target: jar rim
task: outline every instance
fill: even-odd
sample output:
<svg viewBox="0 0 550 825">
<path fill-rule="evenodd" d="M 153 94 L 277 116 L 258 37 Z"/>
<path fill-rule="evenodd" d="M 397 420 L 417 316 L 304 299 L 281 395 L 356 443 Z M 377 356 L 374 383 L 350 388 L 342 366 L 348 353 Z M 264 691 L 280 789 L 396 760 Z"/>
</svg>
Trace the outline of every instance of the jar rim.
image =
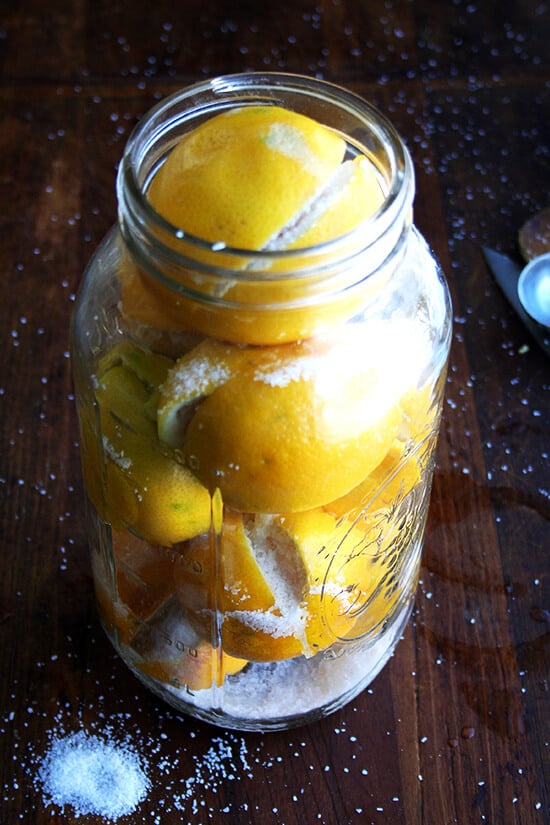
<svg viewBox="0 0 550 825">
<path fill-rule="evenodd" d="M 185 247 L 215 255 L 223 253 L 224 261 L 243 258 L 267 267 L 275 260 L 292 262 L 300 259 L 302 271 L 304 261 L 325 255 L 333 261 L 341 249 L 348 258 L 351 243 L 354 255 L 367 250 L 402 213 L 410 210 L 414 193 L 414 173 L 409 153 L 392 123 L 379 109 L 357 94 L 334 83 L 305 75 L 281 72 L 246 72 L 219 76 L 187 86 L 163 98 L 144 115 L 131 132 L 118 170 L 117 188 L 121 226 L 127 221 L 140 231 L 153 235 L 177 257 L 177 244 L 184 241 Z M 268 105 L 289 105 L 280 99 L 285 93 L 317 101 L 323 109 L 328 104 L 354 118 L 385 147 L 390 166 L 390 174 L 383 202 L 376 211 L 346 233 L 314 245 L 288 249 L 248 249 L 209 241 L 172 224 L 154 208 L 145 194 L 147 185 L 167 153 L 165 140 L 168 133 L 177 132 L 178 137 L 172 137 L 169 148 L 173 148 L 188 123 L 238 106 L 257 105 L 260 100 Z M 368 156 L 366 149 L 357 139 L 357 146 Z M 163 141 L 164 151 L 159 155 L 158 144 Z M 341 132 L 348 141 L 352 137 Z"/>
</svg>

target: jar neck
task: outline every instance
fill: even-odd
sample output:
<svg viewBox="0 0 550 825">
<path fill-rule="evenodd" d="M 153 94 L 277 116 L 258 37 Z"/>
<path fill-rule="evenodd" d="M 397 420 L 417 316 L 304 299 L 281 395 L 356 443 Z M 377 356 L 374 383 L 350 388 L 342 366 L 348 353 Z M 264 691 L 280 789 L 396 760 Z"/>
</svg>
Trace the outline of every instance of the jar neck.
<svg viewBox="0 0 550 825">
<path fill-rule="evenodd" d="M 200 301 L 223 303 L 227 281 L 257 285 L 254 300 L 265 304 L 259 285 L 299 283 L 299 301 L 307 303 L 351 287 L 394 265 L 399 260 L 411 221 L 414 192 L 414 173 L 408 151 L 390 122 L 375 108 L 354 94 L 326 82 L 294 75 L 250 73 L 223 77 L 189 87 L 163 100 L 142 119 L 129 138 L 119 169 L 117 183 L 120 231 L 128 251 L 140 269 L 175 292 Z M 280 251 L 235 249 L 205 241 L 166 221 L 150 204 L 146 193 L 151 180 L 170 152 L 185 135 L 209 118 L 229 109 L 251 105 L 276 105 L 292 109 L 315 119 L 344 136 L 351 154 L 364 154 L 375 167 L 385 199 L 378 210 L 346 235 L 312 247 Z M 284 301 L 294 301 L 291 288 L 284 291 Z"/>
</svg>

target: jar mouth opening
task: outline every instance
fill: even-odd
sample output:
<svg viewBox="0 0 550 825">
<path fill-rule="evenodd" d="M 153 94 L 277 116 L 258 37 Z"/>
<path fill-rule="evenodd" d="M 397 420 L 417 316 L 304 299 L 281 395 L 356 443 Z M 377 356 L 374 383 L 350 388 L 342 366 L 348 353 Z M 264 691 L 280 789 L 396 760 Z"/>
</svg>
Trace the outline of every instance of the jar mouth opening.
<svg viewBox="0 0 550 825">
<path fill-rule="evenodd" d="M 231 269 L 232 277 L 248 279 L 251 272 L 262 272 L 275 280 L 278 276 L 271 269 L 274 261 L 281 265 L 286 279 L 291 269 L 295 277 L 313 268 L 319 271 L 319 261 L 347 260 L 377 244 L 401 216 L 410 214 L 414 192 L 414 174 L 409 153 L 391 122 L 374 106 L 358 95 L 333 83 L 299 74 L 250 72 L 222 76 L 194 84 L 168 96 L 147 112 L 131 133 L 118 171 L 117 182 L 120 221 L 124 236 L 137 231 L 168 250 L 170 259 L 202 268 L 206 256 L 210 273 L 217 268 L 216 258 L 223 273 Z M 312 115 L 329 127 L 335 128 L 358 153 L 367 156 L 380 174 L 385 198 L 377 209 L 346 233 L 313 245 L 278 249 L 273 248 L 253 249 L 229 245 L 222 241 L 209 241 L 171 223 L 154 208 L 147 196 L 148 186 L 169 152 L 190 129 L 221 111 L 249 105 L 279 105 L 299 111 L 306 100 Z M 349 134 L 344 127 L 338 129 L 335 121 L 355 123 L 355 133 Z M 125 222 L 130 226 L 124 233 Z"/>
</svg>

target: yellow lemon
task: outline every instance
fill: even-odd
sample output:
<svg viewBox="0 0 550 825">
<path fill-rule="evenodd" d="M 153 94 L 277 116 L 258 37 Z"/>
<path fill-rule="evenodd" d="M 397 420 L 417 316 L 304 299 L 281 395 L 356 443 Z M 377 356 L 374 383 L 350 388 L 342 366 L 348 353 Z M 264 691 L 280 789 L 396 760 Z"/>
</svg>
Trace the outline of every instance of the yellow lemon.
<svg viewBox="0 0 550 825">
<path fill-rule="evenodd" d="M 169 545 L 185 540 L 190 537 L 199 534 L 207 528 L 210 518 L 210 498 L 206 490 L 185 467 L 178 462 L 160 452 L 140 453 L 138 447 L 132 458 L 134 468 L 130 473 L 133 483 L 133 487 L 138 503 L 138 517 L 129 526 L 139 535 L 147 540 L 165 545 Z M 133 455 L 129 448 L 124 455 Z"/>
<path fill-rule="evenodd" d="M 242 517 L 238 514 L 226 510 L 221 531 L 216 541 L 211 535 L 204 535 L 191 540 L 178 548 L 180 558 L 174 569 L 174 578 L 178 595 L 191 624 L 203 638 L 211 638 L 219 621 L 222 647 L 228 654 L 256 661 L 271 661 L 294 657 L 302 652 L 301 626 L 284 615 L 277 601 L 277 572 L 270 563 L 269 548 L 254 548 Z"/>
<path fill-rule="evenodd" d="M 152 542 L 168 545 L 187 539 L 206 530 L 210 522 L 210 497 L 205 487 L 201 485 L 190 471 L 172 456 L 163 452 L 153 430 L 150 443 L 146 441 L 143 433 L 137 434 L 115 422 L 110 431 L 105 434 L 105 447 L 107 454 L 106 495 L 110 512 L 116 515 L 127 526 L 131 528 L 141 537 Z"/>
<path fill-rule="evenodd" d="M 120 269 L 122 314 L 142 323 L 168 330 L 195 330 L 239 343 L 264 344 L 280 343 L 302 339 L 354 314 L 370 287 L 362 272 L 342 266 L 324 287 L 315 280 L 315 301 L 311 300 L 309 280 L 299 277 L 302 268 L 328 262 L 327 257 L 296 256 L 282 262 L 275 257 L 266 257 L 248 268 L 246 255 L 232 255 L 223 248 L 232 247 L 251 252 L 299 249 L 344 236 L 375 213 L 385 198 L 374 164 L 364 156 L 346 161 L 346 141 L 338 133 L 305 116 L 277 106 L 249 106 L 224 112 L 199 125 L 174 148 L 152 180 L 147 196 L 157 211 L 184 234 L 177 246 L 189 259 L 189 269 L 165 272 L 177 282 L 173 291 L 147 273 L 126 264 Z M 226 268 L 227 276 L 221 296 L 219 278 L 204 276 L 204 263 Z M 223 247 L 215 253 L 187 241 L 186 233 Z M 345 247 L 331 254 L 333 261 L 347 255 Z M 272 279 L 274 270 L 282 273 L 280 279 Z M 361 281 L 357 291 L 348 287 Z M 201 273 L 192 272 L 196 261 Z"/>
<path fill-rule="evenodd" d="M 122 365 L 135 375 L 149 391 L 155 391 L 163 382 L 172 363 L 169 358 L 143 349 L 128 341 L 124 341 L 115 346 L 101 359 L 98 370 L 100 376 L 110 369 L 118 365 Z"/>
<path fill-rule="evenodd" d="M 407 513 L 404 507 L 398 507 L 393 510 L 380 510 L 375 513 L 365 515 L 354 522 L 354 528 L 364 531 L 367 557 L 369 561 L 370 584 L 356 600 L 351 611 L 355 621 L 346 638 L 350 640 L 371 636 L 380 630 L 389 620 L 394 612 L 411 601 L 417 584 L 419 560 L 419 543 L 421 538 L 411 510 Z"/>
<path fill-rule="evenodd" d="M 98 380 L 96 395 L 100 412 L 103 449 L 105 453 L 105 498 L 108 516 L 114 525 L 131 527 L 139 536 L 149 541 L 167 545 L 187 539 L 208 529 L 210 521 L 210 496 L 189 469 L 184 466 L 173 452 L 159 443 L 155 422 L 158 390 L 153 382 L 166 373 L 166 364 L 144 354 L 114 352 L 104 365 L 107 369 Z"/>
<path fill-rule="evenodd" d="M 195 405 L 209 395 L 244 366 L 255 358 L 255 353 L 249 349 L 233 346 L 211 338 L 203 341 L 179 359 L 166 376 L 159 399 L 157 414 L 157 423 L 159 435 L 163 442 L 173 447 L 181 446 L 189 415 Z"/>
<path fill-rule="evenodd" d="M 364 594 L 371 586 L 372 572 L 366 552 L 363 532 L 347 525 L 343 526 L 333 517 L 321 509 L 299 513 L 287 514 L 273 517 L 271 527 L 272 532 L 281 547 L 286 548 L 285 559 L 291 547 L 303 566 L 303 580 L 301 584 L 301 606 L 304 625 L 304 652 L 308 655 L 313 655 L 345 637 L 352 631 L 355 623 L 353 609 L 357 602 L 363 600 Z"/>
<path fill-rule="evenodd" d="M 159 213 L 175 226 L 202 239 L 239 249 L 260 250 L 320 191 L 342 162 L 346 148 L 345 142 L 339 135 L 307 117 L 277 106 L 251 106 L 229 110 L 206 121 L 184 137 L 171 153 L 151 182 L 147 197 Z"/>
<path fill-rule="evenodd" d="M 410 492 L 420 479 L 420 468 L 415 453 L 407 457 L 404 444 L 396 439 L 380 463 L 363 481 L 344 496 L 326 505 L 325 510 L 340 517 L 345 516 L 353 521 L 361 512 L 375 511 L 396 506 Z"/>
<path fill-rule="evenodd" d="M 278 243 L 285 248 L 296 249 L 314 246 L 333 238 L 338 238 L 347 234 L 368 217 L 373 216 L 383 201 L 382 191 L 372 163 L 364 156 L 359 156 L 352 160 L 347 161 L 340 166 L 337 174 L 333 179 L 327 192 L 318 199 L 293 227 L 288 229 Z"/>
<path fill-rule="evenodd" d="M 403 413 L 403 420 L 399 436 L 402 442 L 411 441 L 418 442 L 433 435 L 438 428 L 438 422 L 441 411 L 441 401 L 443 396 L 446 379 L 446 369 L 438 375 L 435 383 L 427 383 L 419 388 L 413 385 L 405 394 L 400 401 L 400 406 Z"/>
<path fill-rule="evenodd" d="M 242 283 L 236 278 L 223 295 L 226 305 L 216 299 L 190 298 L 176 292 L 145 272 L 134 270 L 129 274 L 120 273 L 122 318 L 126 328 L 130 330 L 137 328 L 139 338 L 144 335 L 165 347 L 168 354 L 176 354 L 172 340 L 182 334 L 212 336 L 237 344 L 274 345 L 303 340 L 315 335 L 330 333 L 334 326 L 354 316 L 381 286 L 380 281 L 363 278 L 354 286 L 354 282 L 362 276 L 362 272 L 350 271 L 344 267 L 344 271 L 327 281 L 327 285 L 314 297 L 315 288 L 320 284 L 316 279 L 309 286 L 299 271 L 277 282 L 269 281 L 270 273 L 256 272 L 253 278 L 249 273 Z M 193 287 L 191 275 L 188 286 Z"/>
<path fill-rule="evenodd" d="M 415 388 L 408 389 L 399 401 L 401 420 L 396 437 L 379 465 L 354 488 L 345 495 L 324 506 L 328 512 L 354 520 L 360 513 L 397 507 L 421 480 L 422 464 L 433 449 L 437 435 L 437 419 L 439 415 L 439 406 L 432 387 L 426 386 L 419 390 Z"/>
<path fill-rule="evenodd" d="M 386 512 L 349 521 L 330 517 L 323 522 L 317 511 L 281 517 L 282 527 L 292 539 L 307 567 L 309 579 L 304 601 L 306 608 L 306 637 L 309 650 L 313 653 L 324 649 L 332 643 L 356 640 L 378 631 L 402 601 L 411 596 L 411 592 L 403 593 L 400 570 L 404 558 L 409 558 L 412 536 L 410 528 L 402 526 L 402 518 Z M 404 579 L 409 587 L 409 575 Z"/>
<path fill-rule="evenodd" d="M 285 347 L 260 349 L 250 353 L 251 363 L 219 385 L 191 411 L 183 436 L 182 450 L 188 464 L 202 483 L 212 491 L 219 486 L 224 501 L 232 508 L 244 512 L 279 513 L 313 509 L 345 494 L 359 483 L 380 463 L 396 435 L 400 420 L 396 394 L 400 384 L 389 385 L 389 376 L 361 353 L 355 330 L 350 329 L 333 342 L 311 341 Z"/>
<path fill-rule="evenodd" d="M 96 593 L 99 611 L 103 623 L 116 642 L 131 649 L 125 655 L 131 655 L 134 666 L 143 673 L 173 687 L 194 690 L 206 689 L 215 684 L 220 687 L 226 676 L 238 672 L 247 664 L 246 660 L 237 659 L 201 640 L 189 625 L 185 617 L 175 604 L 173 574 L 175 555 L 154 547 L 125 531 L 112 530 L 112 543 L 116 588 L 114 593 L 105 572 L 95 570 Z"/>
<path fill-rule="evenodd" d="M 246 660 L 229 656 L 219 647 L 214 647 L 208 642 L 200 639 L 188 622 L 176 596 L 172 595 L 167 598 L 146 622 L 141 622 L 138 631 L 131 640 L 127 654 L 138 671 L 177 689 L 194 691 L 222 685 L 227 675 L 238 672 L 247 664 Z"/>
<path fill-rule="evenodd" d="M 229 655 L 254 661 L 277 661 L 301 655 L 312 656 L 336 642 L 360 635 L 366 624 L 367 602 L 369 627 L 375 626 L 384 618 L 381 612 L 389 605 L 378 598 L 385 570 L 375 563 L 380 551 L 378 542 L 362 522 L 359 526 L 343 524 L 325 511 L 319 509 L 297 514 L 244 516 L 226 510 L 222 531 L 217 537 L 203 535 L 178 548 L 181 560 L 174 567 L 176 589 L 189 622 L 203 639 L 219 633 L 222 647 Z M 356 627 L 360 616 L 361 631 Z"/>
<path fill-rule="evenodd" d="M 159 387 L 163 381 L 172 362 L 167 358 L 141 350 L 128 342 L 124 342 L 116 346 L 100 359 L 97 372 L 97 395 L 102 433 L 99 432 L 97 419 L 91 405 L 84 405 L 80 412 L 82 446 L 81 455 L 85 485 L 90 499 L 102 517 L 108 517 L 115 524 L 121 525 L 120 515 L 124 514 L 130 519 L 129 513 L 136 510 L 133 494 L 124 476 L 119 474 L 113 462 L 107 461 L 102 479 L 102 453 L 104 445 L 103 434 L 113 434 L 116 423 L 123 423 L 132 432 L 141 433 L 147 438 L 154 437 L 154 426 Z"/>
<path fill-rule="evenodd" d="M 213 686 L 221 687 L 228 675 L 234 675 L 240 671 L 249 663 L 245 660 L 233 657 L 221 650 L 204 641 L 200 641 L 196 646 L 183 652 L 179 656 L 158 660 L 148 658 L 138 662 L 136 666 L 144 674 L 163 683 L 168 684 L 177 689 L 186 689 L 193 691 L 207 689 Z"/>
</svg>

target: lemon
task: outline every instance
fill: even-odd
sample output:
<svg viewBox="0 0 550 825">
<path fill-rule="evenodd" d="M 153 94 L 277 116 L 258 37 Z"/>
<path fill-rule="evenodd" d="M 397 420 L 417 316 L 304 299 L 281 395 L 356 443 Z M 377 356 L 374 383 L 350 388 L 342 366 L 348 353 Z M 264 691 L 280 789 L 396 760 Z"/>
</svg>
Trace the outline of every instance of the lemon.
<svg viewBox="0 0 550 825">
<path fill-rule="evenodd" d="M 214 339 L 206 339 L 178 360 L 172 369 L 167 373 L 159 399 L 157 414 L 157 423 L 159 435 L 163 442 L 173 447 L 181 446 L 188 417 L 193 405 L 207 397 L 218 387 L 238 372 L 240 368 L 253 358 L 250 350 L 229 345 Z"/>
<path fill-rule="evenodd" d="M 167 545 L 189 538 L 206 530 L 210 522 L 210 497 L 208 492 L 170 450 L 159 443 L 156 426 L 157 389 L 154 383 L 166 374 L 167 360 L 137 350 L 117 350 L 107 356 L 101 365 L 106 371 L 99 377 L 96 392 L 100 415 L 105 463 L 104 479 L 107 514 L 114 526 L 129 526 L 141 537 L 149 541 Z"/>
<path fill-rule="evenodd" d="M 172 564 L 169 558 L 127 531 L 114 529 L 111 532 L 111 544 L 115 570 L 116 592 L 111 591 L 112 570 L 106 571 L 96 566 L 95 577 L 96 593 L 102 620 L 109 632 L 114 635 L 119 643 L 128 644 L 137 632 L 141 623 L 148 620 L 169 596 L 172 588 Z"/>
<path fill-rule="evenodd" d="M 277 513 L 305 510 L 325 504 L 354 487 L 383 457 L 398 425 L 398 417 L 393 409 L 376 409 L 372 418 L 356 423 L 355 429 L 348 429 L 349 415 L 343 415 L 341 429 L 337 429 L 325 398 L 317 394 L 314 384 L 303 379 L 281 387 L 236 378 L 230 380 L 201 403 L 186 429 L 183 449 L 187 462 L 204 485 L 210 489 L 218 485 L 227 504 L 240 511 Z M 350 389 L 337 382 L 335 390 L 345 393 Z"/>
<path fill-rule="evenodd" d="M 130 647 L 133 665 L 144 674 L 180 689 L 199 690 L 222 685 L 226 677 L 239 671 L 247 664 L 246 660 L 237 659 L 199 638 L 178 608 L 173 592 L 173 575 L 174 556 L 169 556 L 126 531 L 112 530 L 112 546 L 116 577 L 116 595 L 112 592 L 104 573 L 96 569 L 95 581 L 97 602 L 101 618 L 108 632 L 118 643 Z"/>
<path fill-rule="evenodd" d="M 167 545 L 182 541 L 207 529 L 210 519 L 210 495 L 189 470 L 171 456 L 164 453 L 155 439 L 154 430 L 150 442 L 146 442 L 143 435 L 134 433 L 116 422 L 105 435 L 105 446 L 107 453 L 106 482 L 106 497 L 110 513 L 116 521 L 133 529 L 140 537 L 152 542 Z"/>
<path fill-rule="evenodd" d="M 201 482 L 212 491 L 218 486 L 227 505 L 242 512 L 282 513 L 313 509 L 344 495 L 364 479 L 382 460 L 397 433 L 400 420 L 396 394 L 400 384 L 388 385 L 388 376 L 363 354 L 360 334 L 350 327 L 333 340 L 316 340 L 280 347 L 250 349 L 237 374 L 232 374 L 190 411 L 181 446 L 186 461 Z M 179 361 L 176 367 L 183 382 L 186 366 Z"/>
<path fill-rule="evenodd" d="M 219 487 L 224 502 L 231 508 L 243 512 L 283 513 L 305 511 L 334 502 L 364 483 L 355 498 L 362 498 L 372 484 L 380 482 L 379 477 L 365 481 L 381 463 L 396 441 L 402 442 L 402 451 L 428 434 L 437 412 L 429 388 L 415 391 L 426 340 L 409 321 L 387 323 L 373 320 L 370 324 L 346 325 L 329 336 L 273 347 L 245 347 L 207 339 L 176 362 L 165 380 L 157 413 L 159 437 L 166 443 L 179 450 L 198 479 L 213 493 Z M 396 456 L 387 458 L 393 467 Z M 401 349 L 406 340 L 407 352 Z"/>
<path fill-rule="evenodd" d="M 159 659 L 146 658 L 136 663 L 136 667 L 144 674 L 163 683 L 168 684 L 177 689 L 186 689 L 192 692 L 207 689 L 213 686 L 221 687 L 228 675 L 234 675 L 240 671 L 249 663 L 245 660 L 233 657 L 221 650 L 204 641 L 200 641 L 195 647 L 171 658 Z"/>
<path fill-rule="evenodd" d="M 205 240 L 240 249 L 259 250 L 266 246 L 304 206 L 314 198 L 342 162 L 346 147 L 345 142 L 339 135 L 305 116 L 277 106 L 250 106 L 230 110 L 208 120 L 186 135 L 170 154 L 152 181 L 148 193 L 150 203 L 174 226 Z"/>
<path fill-rule="evenodd" d="M 396 508 L 421 480 L 423 468 L 422 464 L 433 448 L 437 437 L 437 420 L 439 416 L 439 407 L 436 402 L 437 394 L 431 386 L 427 385 L 419 389 L 413 387 L 407 390 L 401 398 L 398 404 L 401 418 L 396 437 L 381 462 L 354 488 L 345 495 L 324 506 L 328 512 L 351 519 L 356 518 L 361 512 L 378 511 L 384 509 Z"/>
<path fill-rule="evenodd" d="M 123 466 L 121 472 L 130 480 L 137 504 L 137 515 L 125 523 L 146 540 L 164 545 L 170 545 L 184 540 L 205 530 L 210 522 L 210 497 L 207 491 L 186 468 L 172 458 L 166 456 L 159 450 L 144 450 L 138 440 L 132 443 L 130 439 L 122 438 L 122 446 L 116 443 L 124 462 L 130 462 L 128 466 Z"/>
<path fill-rule="evenodd" d="M 136 376 L 149 391 L 154 391 L 162 384 L 172 363 L 170 359 L 162 355 L 142 349 L 129 341 L 123 341 L 112 348 L 100 361 L 98 372 L 100 376 L 113 367 L 122 365 Z"/>
<path fill-rule="evenodd" d="M 259 661 L 281 660 L 299 655 L 303 649 L 299 624 L 285 616 L 277 603 L 276 585 L 262 567 L 253 547 L 242 517 L 238 514 L 226 510 L 217 548 L 209 535 L 197 537 L 179 548 L 180 558 L 174 569 L 174 579 L 179 597 L 192 626 L 205 638 L 211 638 L 218 614 L 221 618 L 221 640 L 224 651 L 236 657 Z M 269 554 L 263 553 L 264 561 L 269 562 Z"/>
<path fill-rule="evenodd" d="M 352 266 L 328 280 L 324 293 L 313 297 L 318 281 L 308 284 L 306 279 L 302 279 L 300 271 L 278 281 L 269 280 L 274 269 L 282 270 L 287 266 L 284 262 L 278 265 L 271 262 L 269 271 L 250 274 L 241 282 L 236 277 L 218 301 L 212 284 L 212 298 L 208 293 L 204 299 L 177 292 L 145 272 L 131 268 L 131 272 L 121 271 L 118 276 L 121 283 L 121 308 L 123 324 L 130 332 L 137 328 L 139 337 L 160 342 L 168 354 L 177 354 L 172 344 L 172 339 L 191 334 L 216 337 L 237 344 L 274 345 L 303 340 L 313 336 L 329 332 L 338 324 L 354 316 L 380 287 L 379 281 L 363 277 L 363 272 Z M 191 272 L 186 284 L 192 291 L 195 287 L 194 276 Z"/>
<path fill-rule="evenodd" d="M 374 561 L 379 554 L 379 545 L 364 522 L 359 526 L 343 524 L 327 512 L 317 509 L 297 514 L 242 516 L 226 510 L 222 531 L 216 540 L 207 535 L 196 538 L 179 547 L 180 557 L 174 568 L 174 578 L 179 598 L 191 625 L 202 638 L 210 638 L 213 632 L 219 632 L 223 650 L 234 657 L 257 661 L 277 661 L 301 655 L 312 656 L 334 643 L 356 635 L 358 616 L 365 625 L 365 604 L 378 590 L 385 571 Z M 374 613 L 369 603 L 369 621 L 374 625 L 380 621 L 380 604 Z"/>
<path fill-rule="evenodd" d="M 117 579 L 117 598 L 142 620 L 148 620 L 172 592 L 172 571 L 173 563 L 170 557 L 160 550 L 141 540 L 127 531 L 112 530 L 111 534 L 113 555 L 115 563 Z"/>
<path fill-rule="evenodd" d="M 275 517 L 278 531 L 293 546 L 303 562 L 307 578 L 303 589 L 302 604 L 304 609 L 305 655 L 312 655 L 325 649 L 333 643 L 359 637 L 383 620 L 387 605 L 374 598 L 382 588 L 381 582 L 385 573 L 377 534 L 373 533 L 371 522 L 365 521 L 356 523 L 342 522 L 322 510 L 315 510 Z"/>
<path fill-rule="evenodd" d="M 287 228 L 279 240 L 271 244 L 271 248 L 284 248 L 297 249 L 321 244 L 329 239 L 344 236 L 368 217 L 374 215 L 383 202 L 382 193 L 373 165 L 365 156 L 359 156 L 352 160 L 347 161 L 341 165 L 329 188 L 296 222 L 295 226 Z"/>
<path fill-rule="evenodd" d="M 393 444 L 380 463 L 362 482 L 345 495 L 325 506 L 327 511 L 338 516 L 345 516 L 351 519 L 357 518 L 358 513 L 378 510 L 395 506 L 406 497 L 420 480 L 420 469 L 416 455 L 407 456 L 403 443 L 396 439 Z"/>
<path fill-rule="evenodd" d="M 103 580 L 96 574 L 94 578 L 95 597 L 99 616 L 102 624 L 109 636 L 121 644 L 127 645 L 135 634 L 139 626 L 139 619 L 127 608 L 125 604 L 114 599 L 111 590 Z"/>
<path fill-rule="evenodd" d="M 231 657 L 219 648 L 199 638 L 187 620 L 176 596 L 172 595 L 166 599 L 146 622 L 141 622 L 139 630 L 131 640 L 128 654 L 137 670 L 146 675 L 180 690 L 196 691 L 222 685 L 227 675 L 238 672 L 247 664 L 246 660 Z"/>
<path fill-rule="evenodd" d="M 124 316 L 156 328 L 179 331 L 192 329 L 237 343 L 272 344 L 302 339 L 354 314 L 370 287 L 359 272 L 342 267 L 337 280 L 330 279 L 330 291 L 311 302 L 308 282 L 295 275 L 304 267 L 327 262 L 327 251 L 322 258 L 296 256 L 282 263 L 272 256 L 248 268 L 246 255 L 231 256 L 223 247 L 255 252 L 304 248 L 343 236 L 374 215 L 384 201 L 384 193 L 373 162 L 364 156 L 346 160 L 346 142 L 340 134 L 310 118 L 278 106 L 250 106 L 225 111 L 200 124 L 176 145 L 151 181 L 147 196 L 156 210 L 184 235 L 177 243 L 178 250 L 188 256 L 191 269 L 165 272 L 177 282 L 174 290 L 127 262 L 121 268 L 121 305 Z M 228 276 L 220 297 L 218 280 L 192 272 L 194 261 L 202 271 L 204 264 L 227 268 Z M 189 234 L 223 248 L 215 253 L 186 240 Z M 289 278 L 272 279 L 273 271 L 287 269 Z M 331 257 L 347 256 L 345 247 Z M 348 286 L 359 281 L 360 288 L 349 291 Z"/>
</svg>

